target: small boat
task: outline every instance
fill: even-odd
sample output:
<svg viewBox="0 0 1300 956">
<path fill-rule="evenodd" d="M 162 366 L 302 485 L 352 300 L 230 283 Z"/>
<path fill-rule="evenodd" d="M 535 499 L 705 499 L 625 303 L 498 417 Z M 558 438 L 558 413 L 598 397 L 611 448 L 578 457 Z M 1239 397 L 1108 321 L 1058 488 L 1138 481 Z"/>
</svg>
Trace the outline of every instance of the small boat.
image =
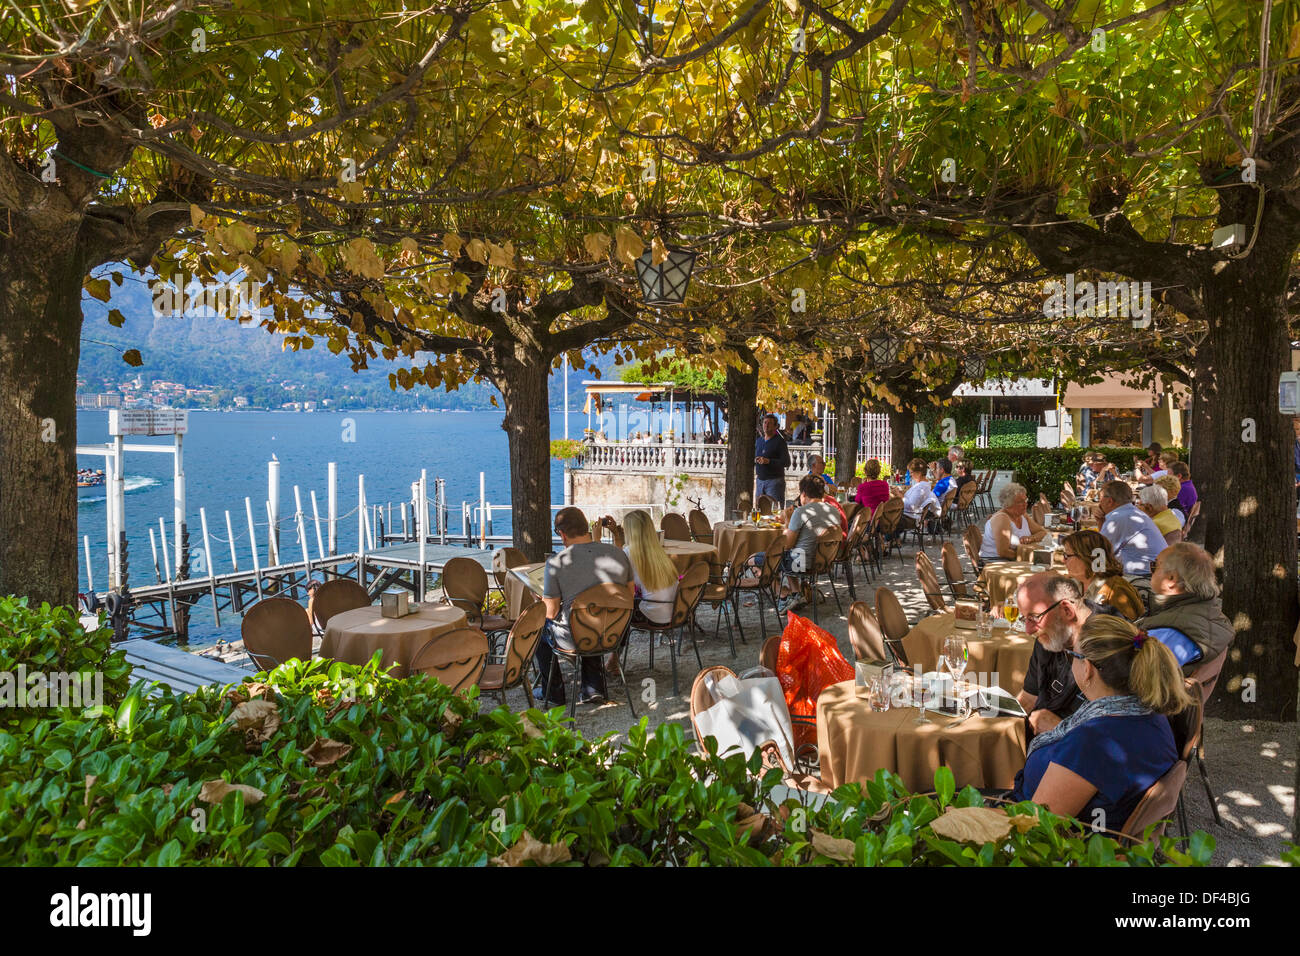
<svg viewBox="0 0 1300 956">
<path fill-rule="evenodd" d="M 103 487 L 106 482 L 106 476 L 102 470 L 94 471 L 87 469 L 77 471 L 77 486 L 79 489 L 86 488 Z"/>
</svg>

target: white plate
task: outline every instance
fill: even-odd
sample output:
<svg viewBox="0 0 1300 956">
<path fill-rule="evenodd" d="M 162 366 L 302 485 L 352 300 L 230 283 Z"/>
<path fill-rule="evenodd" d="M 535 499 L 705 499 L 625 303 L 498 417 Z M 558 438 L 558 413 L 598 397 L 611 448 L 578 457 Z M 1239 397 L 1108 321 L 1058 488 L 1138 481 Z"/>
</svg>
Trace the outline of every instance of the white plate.
<svg viewBox="0 0 1300 956">
<path fill-rule="evenodd" d="M 1010 622 L 1000 618 L 995 618 L 992 622 L 994 627 L 1002 629 L 1010 628 L 1014 625 Z"/>
</svg>

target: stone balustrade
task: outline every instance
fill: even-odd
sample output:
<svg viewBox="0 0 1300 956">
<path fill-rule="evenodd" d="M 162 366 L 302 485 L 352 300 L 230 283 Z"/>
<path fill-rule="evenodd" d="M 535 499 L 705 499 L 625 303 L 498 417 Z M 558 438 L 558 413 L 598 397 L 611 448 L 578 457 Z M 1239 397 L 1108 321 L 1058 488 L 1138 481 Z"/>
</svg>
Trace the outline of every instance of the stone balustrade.
<svg viewBox="0 0 1300 956">
<path fill-rule="evenodd" d="M 725 474 L 728 446 L 715 444 L 662 442 L 652 443 L 633 443 L 625 442 L 605 443 L 597 442 L 585 445 L 581 456 L 573 461 L 570 467 L 591 471 L 622 473 L 660 473 Z M 822 453 L 820 444 L 804 446 L 790 446 L 791 467 L 786 470 L 791 474 L 807 474 L 808 460 L 811 455 Z"/>
</svg>

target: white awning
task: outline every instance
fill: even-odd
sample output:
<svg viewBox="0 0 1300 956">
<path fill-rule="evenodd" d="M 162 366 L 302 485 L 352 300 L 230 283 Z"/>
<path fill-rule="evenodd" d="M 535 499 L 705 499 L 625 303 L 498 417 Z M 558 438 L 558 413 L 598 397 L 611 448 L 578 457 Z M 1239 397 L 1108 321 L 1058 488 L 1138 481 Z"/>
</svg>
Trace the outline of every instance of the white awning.
<svg viewBox="0 0 1300 956">
<path fill-rule="evenodd" d="M 954 392 L 954 397 L 999 397 L 1016 398 L 1035 397 L 1054 398 L 1056 394 L 1054 379 L 995 379 L 977 383 L 963 383 Z"/>
</svg>

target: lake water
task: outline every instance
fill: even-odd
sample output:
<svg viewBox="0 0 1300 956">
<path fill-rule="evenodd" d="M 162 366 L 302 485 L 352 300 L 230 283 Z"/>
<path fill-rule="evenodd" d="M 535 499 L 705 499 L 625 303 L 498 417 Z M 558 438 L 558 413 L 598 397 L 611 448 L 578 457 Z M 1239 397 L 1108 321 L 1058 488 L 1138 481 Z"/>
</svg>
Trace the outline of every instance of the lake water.
<svg viewBox="0 0 1300 956">
<path fill-rule="evenodd" d="M 218 574 L 232 569 L 224 515 L 229 509 L 241 568 L 252 566 L 244 498 L 251 498 L 261 561 L 266 562 L 267 465 L 273 455 L 280 461 L 281 552 L 283 560 L 302 560 L 294 517 L 294 485 L 299 487 L 308 521 L 307 532 L 311 557 L 316 558 L 316 541 L 309 492 L 315 491 L 323 523 L 327 507 L 327 464 L 336 462 L 338 514 L 352 513 L 358 502 L 358 474 L 365 474 L 367 502 L 372 504 L 409 501 L 411 483 L 426 469 L 432 499 L 435 477 L 445 478 L 450 531 L 461 529 L 461 501 L 478 502 L 480 471 L 484 473 L 487 500 L 494 504 L 510 501 L 507 440 L 497 411 L 428 413 L 370 412 L 327 413 L 190 411 L 183 455 L 192 570 L 203 547 L 199 508 L 206 510 L 214 567 Z M 149 530 L 158 538 L 160 516 L 173 536 L 172 455 L 127 451 L 125 508 L 129 550 L 129 582 L 137 587 L 156 583 Z M 81 490 L 79 517 L 80 590 L 87 590 L 83 536 L 88 536 L 95 588 L 103 592 L 107 584 L 105 492 L 99 488 Z M 108 412 L 78 412 L 78 442 L 85 445 L 108 442 Z M 206 602 L 194 610 L 190 642 L 207 644 L 219 636 Z M 339 521 L 338 548 L 344 552 L 357 549 L 357 516 Z M 563 464 L 551 461 L 552 504 L 563 503 Z M 570 435 L 580 438 L 586 416 L 570 410 Z M 512 528 L 507 514 L 494 515 L 494 534 L 509 534 Z M 103 456 L 78 456 L 78 467 L 105 468 Z M 552 412 L 551 436 L 563 437 L 563 412 Z M 171 445 L 171 438 L 134 438 L 130 443 Z M 226 625 L 220 634 L 230 640 L 231 628 Z"/>
</svg>

